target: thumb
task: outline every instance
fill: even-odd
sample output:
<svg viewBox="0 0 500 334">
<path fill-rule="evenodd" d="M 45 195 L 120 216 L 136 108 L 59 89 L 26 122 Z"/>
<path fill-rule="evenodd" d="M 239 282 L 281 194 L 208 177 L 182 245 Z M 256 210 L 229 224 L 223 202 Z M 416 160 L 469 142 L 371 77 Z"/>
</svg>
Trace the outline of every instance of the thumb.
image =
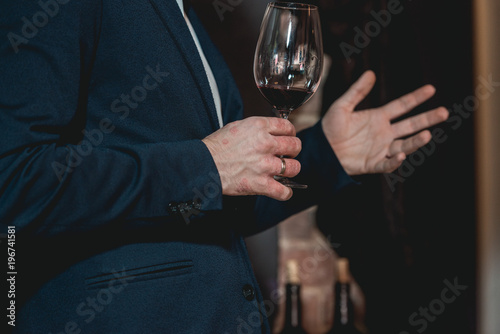
<svg viewBox="0 0 500 334">
<path fill-rule="evenodd" d="M 376 77 L 373 71 L 369 70 L 364 72 L 360 78 L 334 103 L 335 106 L 349 112 L 353 111 L 358 104 L 367 96 L 373 87 L 376 81 Z"/>
</svg>

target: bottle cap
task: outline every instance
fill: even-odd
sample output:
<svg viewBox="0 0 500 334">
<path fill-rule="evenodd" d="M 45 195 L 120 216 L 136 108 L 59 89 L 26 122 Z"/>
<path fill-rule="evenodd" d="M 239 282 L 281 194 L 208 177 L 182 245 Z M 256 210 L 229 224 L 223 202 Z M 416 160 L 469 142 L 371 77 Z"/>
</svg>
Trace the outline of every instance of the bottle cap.
<svg viewBox="0 0 500 334">
<path fill-rule="evenodd" d="M 350 279 L 349 278 L 349 260 L 346 258 L 339 258 L 338 261 L 338 271 L 339 269 L 338 276 L 338 281 L 341 283 L 349 283 Z"/>
<path fill-rule="evenodd" d="M 288 260 L 286 264 L 286 274 L 287 282 L 293 284 L 300 284 L 299 271 L 299 269 L 298 264 L 296 260 Z"/>
</svg>

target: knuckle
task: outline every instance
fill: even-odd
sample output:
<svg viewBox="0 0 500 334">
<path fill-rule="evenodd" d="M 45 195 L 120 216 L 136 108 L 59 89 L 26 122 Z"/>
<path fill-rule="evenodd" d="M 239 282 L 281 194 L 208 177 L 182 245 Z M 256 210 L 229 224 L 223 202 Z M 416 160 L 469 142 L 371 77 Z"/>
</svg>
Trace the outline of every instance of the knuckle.
<svg viewBox="0 0 500 334">
<path fill-rule="evenodd" d="M 273 156 L 266 155 L 261 161 L 262 170 L 266 173 L 269 173 L 274 171 L 275 169 L 276 171 L 275 165 L 276 167 L 275 157 Z"/>
<path fill-rule="evenodd" d="M 266 152 L 272 149 L 273 145 L 273 143 L 268 135 L 260 131 L 257 135 L 255 141 L 256 139 L 255 147 L 258 152 Z"/>
<path fill-rule="evenodd" d="M 269 190 L 270 193 L 275 184 L 275 181 L 273 177 L 265 177 L 267 178 L 263 178 L 263 186 L 264 188 Z"/>
<path fill-rule="evenodd" d="M 275 175 L 279 175 L 281 171 L 281 168 L 282 164 L 281 159 L 275 157 L 273 160 L 272 165 L 270 165 L 270 170 L 269 168 L 270 173 L 274 176 Z"/>
<path fill-rule="evenodd" d="M 286 138 L 284 137 L 274 137 L 273 136 L 274 140 L 272 147 L 272 153 L 275 155 L 280 155 L 286 152 L 287 146 Z"/>
<path fill-rule="evenodd" d="M 237 183 L 236 192 L 239 194 L 249 194 L 253 192 L 252 190 L 253 190 L 251 185 L 249 181 L 245 178 L 243 178 Z"/>
<path fill-rule="evenodd" d="M 244 120 L 238 120 L 227 124 L 222 128 L 229 131 L 234 128 L 239 126 L 245 122 Z"/>
<path fill-rule="evenodd" d="M 268 189 L 269 185 L 269 177 L 267 176 L 262 176 L 257 178 L 255 183 L 256 189 L 258 189 L 260 192 L 261 193 L 265 192 Z"/>
<path fill-rule="evenodd" d="M 280 118 L 272 117 L 274 118 L 270 118 L 270 126 L 275 130 L 280 133 L 291 134 L 295 135 L 295 128 L 292 123 L 288 120 Z"/>
<path fill-rule="evenodd" d="M 406 109 L 410 108 L 414 99 L 412 95 L 406 95 L 408 96 L 404 96 L 402 100 L 403 105 L 405 108 Z"/>
<path fill-rule="evenodd" d="M 254 126 L 261 128 L 264 128 L 268 126 L 268 123 L 264 117 L 260 117 L 254 116 L 255 117 L 251 117 L 252 122 Z"/>
<path fill-rule="evenodd" d="M 292 123 L 288 120 L 283 119 L 279 119 L 281 122 L 281 130 L 283 130 L 283 132 L 293 135 L 295 134 L 295 128 Z"/>
<path fill-rule="evenodd" d="M 295 146 L 295 150 L 297 153 L 301 151 L 302 149 L 302 142 L 299 138 L 295 137 L 293 137 L 294 144 Z"/>
<path fill-rule="evenodd" d="M 272 128 L 276 129 L 280 129 L 282 126 L 280 122 L 284 120 L 277 117 L 271 117 L 267 120 L 269 121 L 269 126 Z"/>
<path fill-rule="evenodd" d="M 266 195 L 272 198 L 277 199 L 279 198 L 279 186 L 282 186 L 276 181 L 275 181 L 273 177 L 267 177 L 266 180 L 265 191 L 266 189 Z"/>
<path fill-rule="evenodd" d="M 278 182 L 275 181 L 273 187 L 271 188 L 272 192 L 271 198 L 272 197 L 278 200 L 283 201 L 287 200 L 290 197 L 288 191 L 289 188 L 285 186 L 284 186 Z"/>
<path fill-rule="evenodd" d="M 271 137 L 265 136 L 262 140 L 260 144 L 261 144 L 260 146 L 261 150 L 265 152 L 269 152 L 274 151 L 276 146 L 277 146 L 276 141 Z"/>
<path fill-rule="evenodd" d="M 301 165 L 299 161 L 291 159 L 289 164 L 290 166 L 290 172 L 291 176 L 295 176 L 295 175 L 299 174 L 299 173 L 301 169 Z"/>
<path fill-rule="evenodd" d="M 291 188 L 285 186 L 280 183 L 270 176 L 268 179 L 267 177 L 267 183 L 266 187 L 267 191 L 267 195 L 270 197 L 280 201 L 285 201 L 291 198 L 291 197 L 293 193 L 291 189 Z"/>
<path fill-rule="evenodd" d="M 277 148 L 278 151 L 274 153 L 277 154 L 282 153 L 286 153 L 287 156 L 294 157 L 299 154 L 302 148 L 302 144 L 300 140 L 296 137 L 288 137 L 282 136 L 277 140 L 279 140 L 279 144 Z"/>
<path fill-rule="evenodd" d="M 287 122 L 289 129 L 288 129 L 291 135 L 294 136 L 296 135 L 296 130 L 294 125 L 288 120 L 287 121 Z"/>
</svg>

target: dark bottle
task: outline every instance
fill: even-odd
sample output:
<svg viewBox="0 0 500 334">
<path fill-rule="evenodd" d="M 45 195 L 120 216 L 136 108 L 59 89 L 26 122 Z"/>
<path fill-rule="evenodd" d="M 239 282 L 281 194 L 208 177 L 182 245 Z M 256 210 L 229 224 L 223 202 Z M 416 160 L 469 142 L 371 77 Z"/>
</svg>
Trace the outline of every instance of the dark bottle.
<svg viewBox="0 0 500 334">
<path fill-rule="evenodd" d="M 347 258 L 340 258 L 338 261 L 338 267 L 339 273 L 338 280 L 335 285 L 335 302 L 334 306 L 335 310 L 334 313 L 333 326 L 329 333 L 330 334 L 361 334 L 354 325 L 354 309 L 352 301 L 350 297 L 350 286 L 349 263 Z"/>
<path fill-rule="evenodd" d="M 300 288 L 301 288 L 297 262 L 293 260 L 289 260 L 286 265 L 286 289 L 285 312 L 285 322 L 281 334 L 306 334 L 306 332 L 302 326 L 302 308 L 300 296 Z"/>
</svg>

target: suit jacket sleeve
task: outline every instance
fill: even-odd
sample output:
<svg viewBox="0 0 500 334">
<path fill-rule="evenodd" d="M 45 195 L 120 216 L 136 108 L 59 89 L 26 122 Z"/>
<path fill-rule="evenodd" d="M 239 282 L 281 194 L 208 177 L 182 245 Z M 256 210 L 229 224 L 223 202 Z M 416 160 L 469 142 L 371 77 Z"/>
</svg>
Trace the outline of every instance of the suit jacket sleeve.
<svg viewBox="0 0 500 334">
<path fill-rule="evenodd" d="M 84 133 L 76 124 L 86 117 L 88 79 L 100 27 L 100 1 L 69 3 L 64 7 L 60 4 L 57 15 L 49 18 L 49 22 L 38 28 L 30 23 L 31 15 L 41 10 L 36 1 L 2 3 L 0 18 L 0 35 L 6 37 L 0 40 L 0 220 L 6 226 L 13 225 L 32 234 L 52 235 L 63 232 L 73 232 L 92 229 L 118 220 L 123 221 L 169 215 L 168 203 L 193 200 L 193 189 L 202 189 L 205 184 L 215 184 L 220 190 L 216 167 L 206 146 L 198 139 L 183 141 L 117 145 L 113 147 L 100 146 L 99 141 L 114 130 L 114 125 L 104 120 L 95 133 Z M 201 205 L 201 210 L 220 210 L 222 206 L 222 193 L 206 199 Z"/>
</svg>

